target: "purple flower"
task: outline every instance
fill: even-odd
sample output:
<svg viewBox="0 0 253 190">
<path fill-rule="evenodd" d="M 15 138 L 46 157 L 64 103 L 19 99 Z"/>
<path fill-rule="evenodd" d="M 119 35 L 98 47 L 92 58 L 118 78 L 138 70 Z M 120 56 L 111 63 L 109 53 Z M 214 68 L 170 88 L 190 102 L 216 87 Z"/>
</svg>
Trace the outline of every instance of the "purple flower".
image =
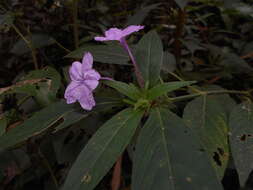
<svg viewBox="0 0 253 190">
<path fill-rule="evenodd" d="M 95 40 L 98 41 L 105 41 L 114 40 L 121 41 L 127 36 L 134 32 L 136 32 L 144 28 L 144 26 L 138 25 L 132 25 L 122 30 L 117 28 L 111 28 L 105 32 L 105 37 L 95 37 Z"/>
<path fill-rule="evenodd" d="M 92 55 L 89 52 L 84 54 L 83 58 L 82 63 L 76 61 L 72 63 L 72 65 L 70 68 L 69 72 L 71 80 L 71 83 L 67 86 L 64 97 L 67 101 L 67 105 L 78 101 L 83 109 L 87 110 L 91 110 L 95 104 L 95 103 L 92 92 L 98 85 L 99 81 L 101 77 L 99 73 L 93 69 L 92 70 L 93 59 Z"/>
</svg>

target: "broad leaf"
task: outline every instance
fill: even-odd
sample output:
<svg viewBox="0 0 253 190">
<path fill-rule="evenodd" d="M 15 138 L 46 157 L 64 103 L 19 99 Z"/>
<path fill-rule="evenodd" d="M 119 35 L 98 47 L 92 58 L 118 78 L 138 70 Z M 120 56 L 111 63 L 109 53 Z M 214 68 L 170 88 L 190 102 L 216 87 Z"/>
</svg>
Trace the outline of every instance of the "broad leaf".
<svg viewBox="0 0 253 190">
<path fill-rule="evenodd" d="M 86 146 L 79 155 L 77 159 L 73 165 L 69 173 L 65 183 L 62 190 L 70 190 L 68 189 L 77 190 L 92 190 L 113 165 L 114 163 L 127 146 L 131 139 L 134 134 L 135 130 L 139 123 L 144 112 L 139 111 L 135 111 L 131 109 L 127 109 L 122 111 L 116 115 L 104 124 L 96 133 L 91 139 Z"/>
<path fill-rule="evenodd" d="M 129 58 L 127 54 L 123 48 L 119 45 L 112 44 L 108 45 L 85 45 L 70 53 L 65 57 L 71 58 L 80 59 L 83 57 L 84 52 L 88 52 L 87 51 L 92 53 L 95 61 L 103 63 L 118 64 L 124 65 L 128 65 Z"/>
<path fill-rule="evenodd" d="M 151 87 L 155 85 L 159 79 L 161 67 L 163 62 L 163 48 L 161 40 L 158 34 L 154 31 L 151 31 L 145 35 L 139 42 L 137 45 L 136 52 L 135 54 L 137 63 L 139 66 L 141 72 L 146 83 L 148 82 Z"/>
<path fill-rule="evenodd" d="M 230 140 L 231 150 L 236 168 L 238 173 L 241 186 L 244 186 L 247 179 L 249 175 L 253 169 L 253 153 L 252 149 L 253 145 L 253 104 L 251 103 L 243 103 L 241 104 L 236 106 L 233 110 L 230 116 L 229 124 L 230 130 Z"/>
<path fill-rule="evenodd" d="M 186 127 L 182 119 L 166 109 L 155 108 L 157 109 L 152 110 L 151 115 L 141 131 L 137 143 L 136 151 L 134 155 L 133 165 L 132 188 L 134 190 L 189 190 L 203 189 L 208 190 L 221 190 L 223 189 L 209 161 L 207 153 L 203 149 L 199 142 L 198 138 L 191 132 L 191 129 Z"/>
<path fill-rule="evenodd" d="M 31 137 L 39 134 L 58 122 L 62 118 L 67 114 L 73 110 L 75 109 L 73 105 L 69 105 L 64 102 L 58 102 L 49 106 L 34 114 L 31 118 L 27 119 L 24 123 L 12 129 L 11 130 L 0 137 L 0 150 L 10 147 L 26 140 Z"/>
<path fill-rule="evenodd" d="M 113 81 L 104 81 L 105 84 L 115 89 L 122 94 L 132 99 L 132 100 L 136 100 L 141 96 L 141 92 L 140 91 L 137 87 L 132 84 L 129 85 L 129 84 L 123 82 L 117 81 L 111 80 Z"/>
<path fill-rule="evenodd" d="M 160 84 L 154 87 L 148 91 L 148 98 L 149 100 L 153 100 L 158 97 L 167 93 L 178 89 L 183 87 L 188 86 L 196 82 L 192 81 L 187 81 L 181 82 L 181 81 L 179 82 L 171 82 Z"/>
<path fill-rule="evenodd" d="M 227 113 L 225 109 L 213 98 L 208 96 L 204 96 L 197 98 L 190 102 L 186 107 L 184 111 L 184 119 L 187 125 L 195 131 L 198 135 L 204 147 L 205 151 L 207 151 L 209 155 L 209 159 L 211 160 L 213 166 L 216 170 L 217 175 L 219 179 L 222 179 L 228 162 L 229 157 L 228 136 L 228 122 Z"/>
</svg>

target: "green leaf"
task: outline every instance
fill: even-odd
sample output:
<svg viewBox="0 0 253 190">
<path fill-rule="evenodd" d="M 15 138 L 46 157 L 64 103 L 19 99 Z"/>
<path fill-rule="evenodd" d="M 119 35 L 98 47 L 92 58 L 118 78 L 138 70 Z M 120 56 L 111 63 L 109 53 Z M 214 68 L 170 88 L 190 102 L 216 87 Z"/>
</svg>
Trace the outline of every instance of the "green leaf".
<svg viewBox="0 0 253 190">
<path fill-rule="evenodd" d="M 105 84 L 115 89 L 122 94 L 132 99 L 132 100 L 136 100 L 141 97 L 141 93 L 139 89 L 135 86 L 132 84 L 129 85 L 129 84 L 123 82 L 111 80 L 112 81 L 107 80 L 109 81 L 104 81 Z"/>
<path fill-rule="evenodd" d="M 27 38 L 31 43 L 34 49 L 35 48 L 42 48 L 51 45 L 55 43 L 55 40 L 51 37 L 45 34 L 33 34 L 30 36 L 26 36 L 26 40 Z M 15 54 L 20 55 L 30 52 L 31 50 L 27 45 L 21 37 L 14 45 L 12 49 L 11 48 L 11 53 Z"/>
<path fill-rule="evenodd" d="M 102 178 L 109 170 L 113 165 L 113 164 L 124 150 L 130 141 L 142 117 L 143 112 L 139 111 L 135 111 L 131 109 L 126 109 L 117 114 L 103 125 L 95 134 L 91 139 L 86 146 L 79 155 L 76 161 L 73 165 L 69 173 L 65 183 L 62 190 L 81 190 L 83 189 L 88 190 L 92 190 L 99 182 Z"/>
<path fill-rule="evenodd" d="M 213 166 L 216 169 L 217 177 L 222 180 L 228 161 L 229 157 L 228 136 L 228 123 L 227 112 L 213 97 L 209 96 L 203 96 L 198 98 L 197 98 L 187 104 L 186 108 L 185 108 L 183 117 L 187 125 L 194 130 L 199 137 L 205 149 L 208 153 Z"/>
<path fill-rule="evenodd" d="M 160 72 L 163 61 L 163 48 L 161 40 L 158 34 L 154 31 L 151 31 L 145 35 L 139 42 L 137 45 L 136 51 L 135 55 L 137 63 L 139 66 L 141 72 L 146 83 L 148 82 L 151 87 L 155 85 L 157 82 L 160 76 Z"/>
<path fill-rule="evenodd" d="M 172 82 L 164 83 L 157 85 L 148 91 L 148 98 L 149 100 L 153 100 L 160 96 L 172 91 L 176 90 L 183 87 L 188 86 L 196 82 L 194 81 L 185 81 L 181 82 L 182 81 L 178 82 Z"/>
<path fill-rule="evenodd" d="M 236 106 L 233 110 L 230 116 L 229 122 L 230 132 L 230 142 L 231 150 L 236 168 L 238 173 L 241 186 L 244 186 L 246 181 L 247 180 L 249 175 L 253 169 L 253 153 L 252 149 L 253 143 L 253 104 L 251 103 L 246 103 L 246 102 Z"/>
<path fill-rule="evenodd" d="M 5 149 L 12 146 L 24 141 L 31 137 L 39 134 L 58 122 L 63 117 L 74 109 L 73 105 L 69 105 L 64 102 L 57 102 L 41 110 L 34 114 L 31 118 L 27 119 L 24 123 L 18 126 L 6 133 L 0 137 L 0 150 Z"/>
<path fill-rule="evenodd" d="M 47 78 L 51 79 L 50 87 L 50 91 L 56 93 L 60 87 L 61 83 L 61 77 L 57 70 L 51 67 L 46 67 L 40 70 L 36 70 L 32 71 L 26 76 L 25 77 L 26 80 L 39 79 L 43 78 L 47 79 Z"/>
<path fill-rule="evenodd" d="M 91 52 L 93 55 L 95 61 L 103 63 L 118 64 L 125 65 L 129 65 L 128 60 L 129 62 L 129 58 L 128 55 L 125 51 L 120 45 L 110 44 L 108 45 L 85 45 L 68 54 L 66 57 L 69 58 L 81 59 L 83 56 L 85 51 L 86 52 Z"/>
<path fill-rule="evenodd" d="M 6 14 L 0 15 L 0 29 L 4 28 L 4 26 L 11 26 L 13 23 L 15 17 L 13 13 L 9 11 L 8 12 L 4 13 Z"/>
<path fill-rule="evenodd" d="M 61 123 L 56 127 L 55 128 L 54 132 L 56 132 L 70 126 L 71 125 L 83 119 L 92 114 L 104 111 L 104 110 L 108 110 L 113 107 L 120 107 L 122 103 L 121 101 L 120 103 L 120 99 L 118 99 L 111 97 L 105 97 L 101 98 L 96 98 L 96 106 L 90 111 L 89 112 L 85 112 L 80 109 L 75 109 L 63 116 L 63 122 Z"/>
<path fill-rule="evenodd" d="M 135 190 L 166 190 L 170 189 L 177 190 L 191 190 L 195 189 L 218 190 L 223 190 L 222 186 L 220 182 L 216 177 L 215 172 L 210 163 L 207 154 L 203 149 L 199 142 L 198 138 L 192 133 L 190 128 L 187 128 L 182 119 L 168 110 L 157 108 L 152 110 L 149 119 L 141 130 L 139 137 L 137 141 L 136 151 L 134 155 L 133 164 L 132 189 Z"/>
</svg>

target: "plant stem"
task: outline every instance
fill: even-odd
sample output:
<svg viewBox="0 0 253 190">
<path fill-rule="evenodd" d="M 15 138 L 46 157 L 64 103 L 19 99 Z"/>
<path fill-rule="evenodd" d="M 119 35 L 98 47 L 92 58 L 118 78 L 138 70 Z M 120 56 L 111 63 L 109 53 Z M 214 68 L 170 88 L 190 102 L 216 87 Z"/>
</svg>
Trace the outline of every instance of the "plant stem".
<svg viewBox="0 0 253 190">
<path fill-rule="evenodd" d="M 33 60 L 34 66 L 36 70 L 39 69 L 38 63 L 36 55 L 36 49 L 33 47 L 32 42 L 25 38 L 25 37 L 20 31 L 13 23 L 12 26 L 12 27 L 17 33 L 24 41 L 30 49 L 31 51 L 32 58 Z"/>
<path fill-rule="evenodd" d="M 183 34 L 183 31 L 186 18 L 186 14 L 185 10 L 179 9 L 178 12 L 178 17 L 176 25 L 175 37 L 174 48 L 175 56 L 178 69 L 181 70 L 181 67 L 182 69 L 180 58 L 181 60 L 181 42 L 180 40 Z"/>
<path fill-rule="evenodd" d="M 74 36 L 75 48 L 77 49 L 79 46 L 79 37 L 78 22 L 78 0 L 73 0 L 73 5 L 72 3 L 73 9 L 73 30 Z"/>
<path fill-rule="evenodd" d="M 39 147 L 38 152 L 38 153 L 40 157 L 43 164 L 48 170 L 52 179 L 52 181 L 53 181 L 56 188 L 57 190 L 59 187 L 59 185 L 57 180 L 54 174 L 53 170 L 50 165 L 48 161 L 44 155 L 41 151 Z"/>
<path fill-rule="evenodd" d="M 145 87 L 145 83 L 143 77 L 141 73 L 134 57 L 125 39 L 126 38 L 124 38 L 120 40 L 120 44 L 121 44 L 128 54 L 133 64 L 135 73 L 137 80 L 138 83 L 141 88 L 144 88 Z"/>
</svg>

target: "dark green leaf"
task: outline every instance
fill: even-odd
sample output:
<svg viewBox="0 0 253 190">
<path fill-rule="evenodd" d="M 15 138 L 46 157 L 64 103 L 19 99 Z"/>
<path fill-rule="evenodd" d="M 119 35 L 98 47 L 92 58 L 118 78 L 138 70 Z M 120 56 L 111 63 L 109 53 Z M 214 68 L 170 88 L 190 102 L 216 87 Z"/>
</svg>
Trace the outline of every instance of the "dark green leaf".
<svg viewBox="0 0 253 190">
<path fill-rule="evenodd" d="M 160 76 L 160 72 L 163 61 L 163 48 L 161 40 L 158 34 L 154 31 L 151 31 L 145 35 L 139 42 L 137 46 L 135 55 L 136 57 L 137 64 L 139 65 L 140 69 L 141 72 L 146 83 L 148 82 L 151 87 L 155 85 L 157 82 Z"/>
<path fill-rule="evenodd" d="M 140 96 L 141 98 L 141 93 L 139 89 L 135 86 L 132 84 L 129 85 L 129 84 L 123 82 L 117 81 L 111 80 L 113 81 L 104 81 L 105 84 L 115 89 L 122 94 L 132 99 L 133 100 L 137 100 Z"/>
<path fill-rule="evenodd" d="M 5 25 L 10 26 L 13 24 L 14 18 L 14 14 L 12 12 L 8 12 L 2 15 L 0 15 L 0 29 L 2 29 Z"/>
<path fill-rule="evenodd" d="M 227 113 L 225 109 L 213 98 L 208 96 L 204 96 L 197 98 L 192 101 L 188 103 L 184 111 L 184 119 L 187 125 L 194 130 L 199 137 L 205 149 L 208 153 L 213 166 L 216 170 L 217 175 L 219 179 L 222 179 L 228 162 L 229 157 L 228 138 L 228 122 Z"/>
<path fill-rule="evenodd" d="M 62 189 L 63 190 L 81 190 L 83 189 L 88 190 L 92 190 L 113 165 L 113 164 L 124 150 L 130 141 L 141 118 L 144 112 L 136 111 L 130 109 L 126 109 L 116 115 L 108 121 L 99 129 L 79 155 L 76 161 L 72 167 L 69 173 L 66 181 Z"/>
<path fill-rule="evenodd" d="M 152 110 L 151 115 L 141 131 L 137 143 L 136 151 L 134 156 L 133 165 L 132 188 L 134 190 L 166 190 L 170 189 L 177 190 L 193 190 L 197 189 L 214 190 L 223 190 L 222 186 L 220 182 L 217 178 L 213 169 L 209 161 L 207 153 L 203 149 L 199 142 L 198 138 L 192 133 L 190 128 L 187 128 L 183 122 L 183 120 L 168 110 L 156 108 L 157 109 Z"/>
<path fill-rule="evenodd" d="M 229 124 L 230 130 L 230 140 L 231 150 L 236 168 L 238 173 L 241 186 L 244 186 L 247 179 L 249 175 L 253 169 L 253 153 L 252 149 L 253 143 L 253 104 L 251 103 L 246 103 L 246 102 L 236 106 L 233 110 L 230 116 Z"/>
<path fill-rule="evenodd" d="M 129 58 L 127 54 L 123 48 L 119 45 L 112 44 L 108 45 L 85 45 L 72 52 L 65 57 L 72 58 L 81 59 L 83 56 L 85 51 L 86 52 L 91 52 L 93 55 L 95 61 L 103 63 L 117 64 L 128 65 Z"/>
<path fill-rule="evenodd" d="M 0 150 L 10 147 L 19 143 L 26 140 L 31 137 L 39 134 L 47 129 L 58 121 L 74 109 L 73 105 L 69 105 L 64 102 L 57 102 L 47 107 L 36 113 L 22 124 L 18 126 L 6 133 L 0 137 Z"/>
<path fill-rule="evenodd" d="M 183 87 L 188 86 L 196 82 L 194 81 L 182 81 L 184 82 L 178 81 L 180 82 L 173 82 L 163 83 L 158 85 L 154 87 L 148 91 L 148 99 L 153 100 L 160 96 L 172 91 L 176 90 Z"/>
<path fill-rule="evenodd" d="M 30 40 L 33 47 L 34 48 L 41 48 L 54 44 L 54 42 L 55 42 L 53 38 L 45 34 L 32 34 L 31 37 L 27 36 L 26 35 L 26 39 Z M 20 40 L 16 42 L 11 50 L 11 54 L 12 53 L 19 55 L 21 55 L 30 52 L 31 50 L 24 41 L 25 40 L 21 39 Z"/>
<path fill-rule="evenodd" d="M 162 70 L 166 73 L 175 71 L 176 67 L 176 60 L 174 55 L 169 52 L 165 51 L 167 52 L 164 52 L 163 59 Z"/>
</svg>

